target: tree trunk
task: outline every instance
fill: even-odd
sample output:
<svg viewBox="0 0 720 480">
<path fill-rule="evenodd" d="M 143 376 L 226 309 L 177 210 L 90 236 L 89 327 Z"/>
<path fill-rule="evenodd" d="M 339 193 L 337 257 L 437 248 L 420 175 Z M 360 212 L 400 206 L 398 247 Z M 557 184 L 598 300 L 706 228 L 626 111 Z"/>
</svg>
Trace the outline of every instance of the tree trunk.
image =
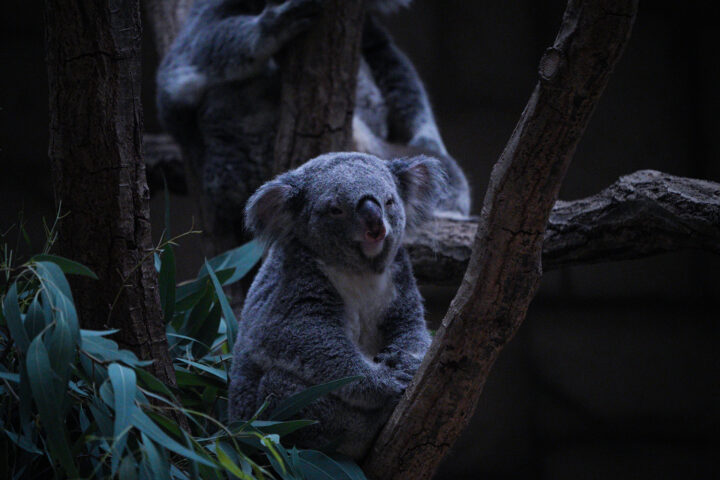
<svg viewBox="0 0 720 480">
<path fill-rule="evenodd" d="M 282 86 L 281 111 L 274 151 L 274 172 L 279 173 L 295 167 L 322 153 L 347 150 L 350 146 L 360 48 L 365 6 L 363 0 L 327 0 L 315 26 L 298 41 L 292 43 L 282 59 Z"/>
<path fill-rule="evenodd" d="M 194 0 L 145 0 L 143 3 L 145 13 L 150 20 L 150 24 L 152 27 L 154 42 L 159 58 L 162 58 L 169 48 L 179 32 Z"/>
<path fill-rule="evenodd" d="M 541 277 L 541 254 L 546 223 L 572 156 L 612 70 L 628 39 L 637 9 L 637 0 L 570 0 L 554 45 L 545 52 L 539 67 L 540 79 L 505 149 L 493 170 L 474 242 L 473 251 L 465 277 L 411 385 L 378 438 L 364 464 L 365 473 L 376 479 L 426 479 L 432 477 L 438 465 L 470 420 L 488 375 L 499 353 L 521 325 Z"/>
<path fill-rule="evenodd" d="M 60 225 L 58 253 L 87 265 L 98 275 L 99 281 L 76 277 L 71 280 L 82 326 L 91 329 L 119 328 L 117 339 L 122 346 L 136 352 L 140 358 L 156 360 L 150 371 L 167 384 L 176 384 L 161 314 L 156 272 L 154 268 L 149 215 L 149 196 L 142 153 L 142 111 L 140 101 L 140 50 L 141 32 L 138 0 L 115 0 L 108 2 L 85 0 L 70 0 L 60 3 L 48 0 L 45 5 L 47 54 L 50 101 L 50 155 L 56 198 L 66 216 Z"/>
</svg>

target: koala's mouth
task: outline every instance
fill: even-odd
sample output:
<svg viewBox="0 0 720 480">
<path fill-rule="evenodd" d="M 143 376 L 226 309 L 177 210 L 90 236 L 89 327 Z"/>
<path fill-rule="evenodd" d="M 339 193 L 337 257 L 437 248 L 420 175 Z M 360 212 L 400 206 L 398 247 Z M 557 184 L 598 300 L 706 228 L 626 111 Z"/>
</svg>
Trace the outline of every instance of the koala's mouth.
<svg viewBox="0 0 720 480">
<path fill-rule="evenodd" d="M 383 250 L 386 238 L 381 238 L 383 239 L 373 240 L 365 239 L 360 242 L 360 247 L 363 254 L 365 256 L 368 258 L 373 258 L 380 254 Z"/>
</svg>

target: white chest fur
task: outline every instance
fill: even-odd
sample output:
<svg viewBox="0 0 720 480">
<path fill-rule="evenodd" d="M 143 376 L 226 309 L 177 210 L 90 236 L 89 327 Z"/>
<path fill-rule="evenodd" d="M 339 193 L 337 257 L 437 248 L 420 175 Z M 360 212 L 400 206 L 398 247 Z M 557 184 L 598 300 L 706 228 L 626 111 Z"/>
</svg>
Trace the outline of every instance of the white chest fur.
<svg viewBox="0 0 720 480">
<path fill-rule="evenodd" d="M 359 274 L 347 272 L 322 265 L 323 270 L 344 301 L 345 309 L 345 325 L 348 336 L 355 344 L 363 354 L 370 358 L 374 357 L 379 351 L 383 344 L 383 339 L 379 327 L 390 304 L 395 294 L 390 268 L 380 274 Z"/>
</svg>

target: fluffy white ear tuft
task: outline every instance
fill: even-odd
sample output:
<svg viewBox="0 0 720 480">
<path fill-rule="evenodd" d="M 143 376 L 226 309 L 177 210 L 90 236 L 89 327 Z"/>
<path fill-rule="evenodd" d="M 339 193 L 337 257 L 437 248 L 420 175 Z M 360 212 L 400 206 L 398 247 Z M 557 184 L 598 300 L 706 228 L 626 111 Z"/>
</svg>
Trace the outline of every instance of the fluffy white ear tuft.
<svg viewBox="0 0 720 480">
<path fill-rule="evenodd" d="M 294 191 L 293 187 L 279 179 L 275 179 L 261 186 L 248 200 L 245 210 L 245 227 L 254 234 L 256 238 L 268 246 L 284 237 L 292 230 L 293 216 L 290 211 L 288 203 Z"/>
<path fill-rule="evenodd" d="M 403 200 L 406 214 L 406 231 L 411 232 L 430 219 L 438 203 L 448 189 L 448 183 L 446 174 L 439 160 L 422 155 L 416 157 L 392 160 L 389 164 L 390 171 L 394 174 L 400 195 Z"/>
</svg>

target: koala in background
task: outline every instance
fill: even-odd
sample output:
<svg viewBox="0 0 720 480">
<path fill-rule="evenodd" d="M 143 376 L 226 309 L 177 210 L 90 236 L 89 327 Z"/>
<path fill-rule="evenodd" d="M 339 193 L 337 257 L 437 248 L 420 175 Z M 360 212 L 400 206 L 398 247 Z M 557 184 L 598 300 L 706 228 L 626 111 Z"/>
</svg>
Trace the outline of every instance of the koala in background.
<svg viewBox="0 0 720 480">
<path fill-rule="evenodd" d="M 319 448 L 328 443 L 338 441 L 338 451 L 357 459 L 363 456 L 386 421 L 418 367 L 431 340 L 425 324 L 422 300 L 414 279 L 408 254 L 401 246 L 403 235 L 430 217 L 445 187 L 443 166 L 436 158 L 420 157 L 387 161 L 362 153 L 332 153 L 321 156 L 264 184 L 250 199 L 246 208 L 247 225 L 270 249 L 248 293 L 243 310 L 231 367 L 229 397 L 231 419 L 249 419 L 268 397 L 271 411 L 279 400 L 308 387 L 344 377 L 360 375 L 363 379 L 345 386 L 314 402 L 301 413 L 302 418 L 317 419 L 321 423 L 299 431 L 297 441 L 302 446 Z"/>
<path fill-rule="evenodd" d="M 205 196 L 207 208 L 202 212 L 205 229 L 210 231 L 220 249 L 231 248 L 244 239 L 243 208 L 250 194 L 271 177 L 273 150 L 280 107 L 281 89 L 279 66 L 274 58 L 279 51 L 312 25 L 323 4 L 323 0 L 290 0 L 283 2 L 259 0 L 196 0 L 181 31 L 161 63 L 157 75 L 157 103 L 162 124 L 181 146 L 192 175 L 188 179 L 191 189 Z M 369 0 L 358 77 L 353 134 L 356 149 L 385 158 L 425 153 L 440 159 L 451 188 L 439 206 L 441 210 L 465 216 L 469 213 L 469 188 L 463 172 L 447 154 L 422 83 L 412 65 L 374 18 L 409 4 L 411 0 Z"/>
</svg>

